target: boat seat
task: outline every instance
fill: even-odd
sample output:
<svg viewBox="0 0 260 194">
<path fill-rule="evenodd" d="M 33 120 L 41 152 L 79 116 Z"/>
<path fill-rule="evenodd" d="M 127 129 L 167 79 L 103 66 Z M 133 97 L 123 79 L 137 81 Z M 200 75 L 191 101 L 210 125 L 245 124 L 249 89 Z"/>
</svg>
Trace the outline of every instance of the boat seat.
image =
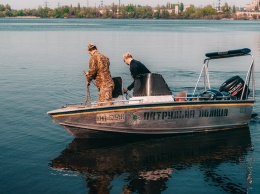
<svg viewBox="0 0 260 194">
<path fill-rule="evenodd" d="M 212 89 L 208 89 L 210 90 L 207 90 L 203 92 L 198 96 L 199 100 L 229 100 L 231 99 L 231 95 L 227 92 L 221 92 L 218 90 Z"/>
<path fill-rule="evenodd" d="M 134 87 L 133 96 L 155 96 L 172 95 L 172 93 L 169 88 L 162 75 L 154 73 L 148 73 L 144 74 L 141 74 L 137 76 L 135 80 Z"/>
<path fill-rule="evenodd" d="M 122 78 L 120 77 L 114 77 L 112 78 L 114 82 L 114 88 L 112 92 L 112 98 L 116 98 L 121 95 L 123 95 L 122 80 Z"/>
</svg>

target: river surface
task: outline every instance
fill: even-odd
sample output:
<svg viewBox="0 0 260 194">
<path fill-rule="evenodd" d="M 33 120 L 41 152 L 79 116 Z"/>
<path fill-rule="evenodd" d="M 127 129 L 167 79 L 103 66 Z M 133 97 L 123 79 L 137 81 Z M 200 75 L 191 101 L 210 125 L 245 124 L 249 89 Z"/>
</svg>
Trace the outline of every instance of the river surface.
<svg viewBox="0 0 260 194">
<path fill-rule="evenodd" d="M 207 193 L 260 193 L 260 121 L 257 117 L 250 122 L 249 127 L 230 131 L 149 139 L 77 140 L 48 116 L 46 112 L 57 108 L 68 103 L 84 102 L 85 98 L 86 88 L 83 70 L 87 71 L 89 56 L 86 50 L 87 43 L 95 43 L 100 51 L 110 58 L 112 77 L 122 76 L 125 88 L 132 82 L 128 67 L 123 62 L 122 56 L 124 52 L 131 52 L 136 60 L 140 60 L 153 72 L 162 74 L 174 94 L 181 90 L 193 91 L 207 52 L 222 51 L 244 48 L 250 48 L 255 60 L 256 102 L 253 113 L 260 115 L 260 21 L 220 21 L 194 20 L 120 20 L 78 19 L 13 19 L 1 18 L 0 23 L 0 131 L 1 136 L 0 147 L 0 193 L 16 194 L 21 193 L 111 193 L 115 194 L 122 193 Z M 245 75 L 251 61 L 247 56 L 229 59 L 217 60 L 210 63 L 212 87 L 218 88 L 226 80 L 235 75 Z M 95 87 L 91 85 L 91 100 L 96 100 L 97 94 Z"/>
</svg>

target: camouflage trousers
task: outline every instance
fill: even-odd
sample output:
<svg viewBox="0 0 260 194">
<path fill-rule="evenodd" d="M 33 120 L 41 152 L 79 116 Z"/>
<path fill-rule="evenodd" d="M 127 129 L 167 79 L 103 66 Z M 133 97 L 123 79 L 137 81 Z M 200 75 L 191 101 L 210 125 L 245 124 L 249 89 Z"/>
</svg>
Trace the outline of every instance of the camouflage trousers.
<svg viewBox="0 0 260 194">
<path fill-rule="evenodd" d="M 98 102 L 105 102 L 112 101 L 112 96 L 113 86 L 109 87 L 103 87 L 99 88 L 98 98 Z M 99 106 L 102 106 L 111 105 L 111 103 L 103 103 L 99 104 Z"/>
</svg>

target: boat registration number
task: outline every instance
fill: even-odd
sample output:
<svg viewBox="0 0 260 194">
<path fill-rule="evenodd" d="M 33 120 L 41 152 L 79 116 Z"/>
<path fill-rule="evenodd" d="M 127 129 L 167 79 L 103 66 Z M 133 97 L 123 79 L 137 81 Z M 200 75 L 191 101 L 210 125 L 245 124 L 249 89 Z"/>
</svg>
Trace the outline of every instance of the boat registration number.
<svg viewBox="0 0 260 194">
<path fill-rule="evenodd" d="M 99 123 L 110 123 L 121 122 L 125 122 L 125 113 L 106 113 L 104 114 L 97 114 L 96 117 L 96 122 Z"/>
</svg>

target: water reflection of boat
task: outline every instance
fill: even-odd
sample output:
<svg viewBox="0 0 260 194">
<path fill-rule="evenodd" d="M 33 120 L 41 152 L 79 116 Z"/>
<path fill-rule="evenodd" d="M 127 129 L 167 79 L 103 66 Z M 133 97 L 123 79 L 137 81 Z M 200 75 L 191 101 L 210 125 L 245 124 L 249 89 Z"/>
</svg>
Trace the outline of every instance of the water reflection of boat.
<svg viewBox="0 0 260 194">
<path fill-rule="evenodd" d="M 109 186 L 113 180 L 121 176 L 125 176 L 125 185 L 120 189 L 131 192 L 144 190 L 144 193 L 149 193 L 150 189 L 161 191 L 166 189 L 165 185 L 168 179 L 175 176 L 174 171 L 179 170 L 178 176 L 180 176 L 182 170 L 191 168 L 196 165 L 203 175 L 206 182 L 231 193 L 237 191 L 245 193 L 251 182 L 250 169 L 245 158 L 251 148 L 251 142 L 250 133 L 248 128 L 240 128 L 238 129 L 200 134 L 182 135 L 152 139 L 140 139 L 136 137 L 129 139 L 107 139 L 100 141 L 92 139 L 75 139 L 62 151 L 60 155 L 51 162 L 50 166 L 54 169 L 58 169 L 76 171 L 84 174 L 87 179 L 87 186 L 90 192 L 99 191 L 96 193 L 109 193 Z M 221 174 L 219 169 L 222 163 L 229 166 L 228 169 L 223 168 L 224 174 Z M 236 171 L 240 170 L 243 177 L 239 177 L 239 173 L 228 175 L 232 170 Z M 246 170 L 241 169 L 241 164 L 246 166 Z"/>
<path fill-rule="evenodd" d="M 101 106 L 105 103 L 92 103 L 89 107 L 83 103 L 67 105 L 59 109 L 53 110 L 47 113 L 58 123 L 66 129 L 73 135 L 78 138 L 94 138 L 123 135 L 126 134 L 143 134 L 145 135 L 202 132 L 227 129 L 235 127 L 247 126 L 250 120 L 255 100 L 254 61 L 250 53 L 250 49 L 240 49 L 225 52 L 207 53 L 199 78 L 193 92 L 189 94 L 185 91 L 180 91 L 175 97 L 170 90 L 167 84 L 161 75 L 157 74 L 144 74 L 135 79 L 135 83 L 133 95 L 129 100 L 124 99 L 122 93 L 122 81 L 115 81 L 116 90 L 113 102 L 106 106 Z M 233 76 L 216 88 L 211 88 L 209 69 L 209 61 L 214 59 L 238 57 L 239 56 L 251 56 L 252 58 L 247 74 L 243 76 L 245 80 L 237 75 Z M 199 82 L 200 82 L 204 74 L 203 88 L 197 92 Z"/>
</svg>

